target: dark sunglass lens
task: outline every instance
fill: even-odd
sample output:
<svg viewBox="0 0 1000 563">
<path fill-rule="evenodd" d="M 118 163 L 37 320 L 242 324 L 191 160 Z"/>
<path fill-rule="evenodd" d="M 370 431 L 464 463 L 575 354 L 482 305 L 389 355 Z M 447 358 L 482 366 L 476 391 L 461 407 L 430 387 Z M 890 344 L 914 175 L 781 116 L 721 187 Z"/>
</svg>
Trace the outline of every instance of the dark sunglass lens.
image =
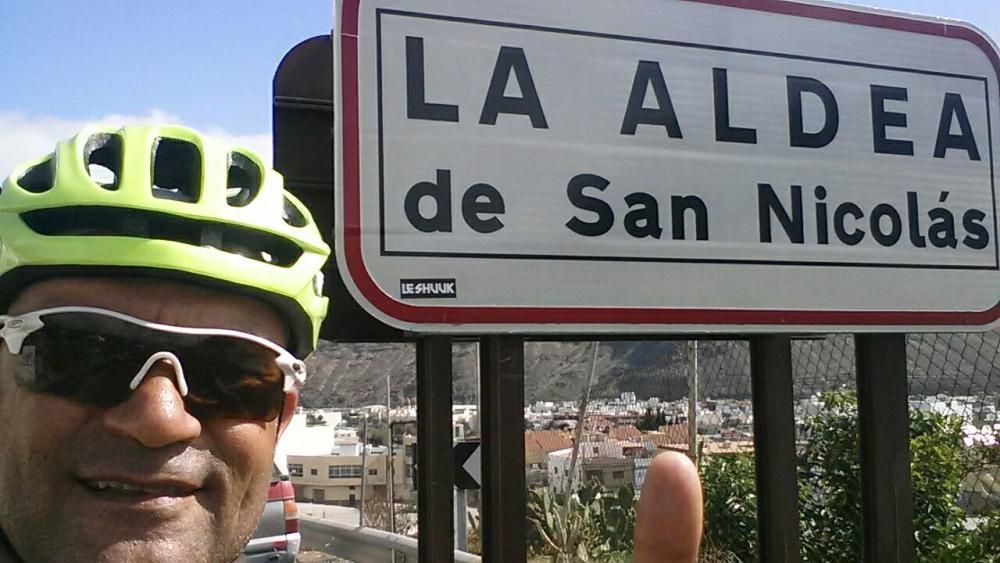
<svg viewBox="0 0 1000 563">
<path fill-rule="evenodd" d="M 189 394 L 185 399 L 185 404 L 189 413 L 202 420 L 231 419 L 248 420 L 263 422 L 269 422 L 277 418 L 281 408 L 284 397 L 284 393 L 280 391 L 276 393 L 270 392 L 262 394 L 234 394 L 220 399 L 210 398 L 204 395 Z"/>
<path fill-rule="evenodd" d="M 126 347 L 115 339 L 92 333 L 61 328 L 52 324 L 29 336 L 18 359 L 17 379 L 20 385 L 33 391 L 53 394 L 96 406 L 109 407 L 124 401 L 129 392 L 128 386 L 137 353 L 134 346 Z"/>
<path fill-rule="evenodd" d="M 213 337 L 205 340 L 200 345 L 184 351 L 180 357 L 189 385 L 189 394 L 185 401 L 190 413 L 202 419 L 225 418 L 264 421 L 274 420 L 279 415 L 284 399 L 284 376 L 275 361 L 277 354 L 261 346 L 238 339 L 226 337 Z"/>
</svg>

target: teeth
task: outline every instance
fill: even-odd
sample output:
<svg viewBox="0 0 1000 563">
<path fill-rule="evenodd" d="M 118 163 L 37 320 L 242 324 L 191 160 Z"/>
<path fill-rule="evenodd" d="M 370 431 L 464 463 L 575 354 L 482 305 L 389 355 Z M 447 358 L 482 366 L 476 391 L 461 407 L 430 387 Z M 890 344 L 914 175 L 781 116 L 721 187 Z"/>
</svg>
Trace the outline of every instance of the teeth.
<svg viewBox="0 0 1000 563">
<path fill-rule="evenodd" d="M 144 489 L 130 485 L 126 483 L 117 481 L 95 481 L 91 483 L 93 487 L 101 491 L 110 489 L 111 490 L 138 492 L 147 492 Z"/>
<path fill-rule="evenodd" d="M 135 493 L 142 493 L 150 495 L 163 496 L 184 496 L 189 493 L 175 487 L 166 487 L 150 490 L 139 487 L 120 481 L 94 480 L 87 481 L 87 485 L 92 488 L 99 491 L 117 491 Z"/>
</svg>

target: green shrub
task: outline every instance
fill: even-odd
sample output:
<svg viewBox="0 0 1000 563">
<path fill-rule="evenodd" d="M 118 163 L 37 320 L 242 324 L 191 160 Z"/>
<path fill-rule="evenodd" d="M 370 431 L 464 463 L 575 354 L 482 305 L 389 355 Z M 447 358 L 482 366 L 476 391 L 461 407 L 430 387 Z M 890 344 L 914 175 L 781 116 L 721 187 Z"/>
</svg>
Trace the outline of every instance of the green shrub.
<svg viewBox="0 0 1000 563">
<path fill-rule="evenodd" d="M 757 541 L 756 518 L 757 502 L 755 483 L 755 467 L 752 455 L 737 454 L 735 455 L 714 456 L 707 458 L 702 474 L 706 521 L 704 543 L 729 552 L 743 562 L 754 560 Z"/>
<path fill-rule="evenodd" d="M 803 560 L 827 563 L 852 563 L 862 559 L 860 462 L 856 399 L 849 393 L 835 392 L 822 395 L 823 410 L 802 429 L 807 439 L 798 456 L 800 537 Z M 985 517 L 978 528 L 970 531 L 964 528 L 965 513 L 956 503 L 962 479 L 969 469 L 968 452 L 962 445 L 960 418 L 912 410 L 910 416 L 911 467 L 914 495 L 914 524 L 917 561 L 942 561 L 981 562 L 996 561 L 1000 552 L 1000 513 Z M 730 552 L 742 561 L 756 561 L 756 521 L 754 489 L 754 463 L 751 455 L 710 457 L 703 470 L 703 485 L 706 497 L 706 539 L 713 547 Z"/>
</svg>

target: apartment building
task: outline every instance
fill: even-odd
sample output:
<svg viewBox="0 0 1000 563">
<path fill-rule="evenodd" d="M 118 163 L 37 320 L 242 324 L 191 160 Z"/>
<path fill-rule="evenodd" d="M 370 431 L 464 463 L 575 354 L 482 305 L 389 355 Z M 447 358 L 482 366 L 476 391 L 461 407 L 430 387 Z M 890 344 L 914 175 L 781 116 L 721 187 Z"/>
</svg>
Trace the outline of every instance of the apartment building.
<svg viewBox="0 0 1000 563">
<path fill-rule="evenodd" d="M 385 497 L 388 493 L 390 467 L 387 447 L 368 447 L 367 455 L 363 455 L 359 444 L 358 451 L 351 455 L 332 454 L 328 455 L 288 455 L 288 466 L 297 501 L 354 506 L 360 506 L 362 486 L 368 498 Z M 415 497 L 415 474 L 414 470 L 415 440 L 394 447 L 391 468 L 394 497 L 398 500 L 409 500 Z"/>
<path fill-rule="evenodd" d="M 355 429 L 327 423 L 331 420 L 340 421 L 340 415 L 325 413 L 322 422 L 316 413 L 298 413 L 293 418 L 279 443 L 278 457 L 286 462 L 297 500 L 301 501 L 352 506 L 359 506 L 362 497 L 361 488 L 372 497 L 387 497 L 390 470 L 388 450 L 385 446 L 369 446 L 366 451 Z M 394 496 L 397 500 L 408 500 L 415 495 L 415 476 L 414 467 L 416 440 L 413 436 L 404 436 L 404 443 L 394 445 L 391 470 Z"/>
<path fill-rule="evenodd" d="M 595 482 L 609 488 L 618 488 L 635 483 L 635 465 L 632 457 L 625 457 L 619 449 L 618 455 L 604 455 L 609 448 L 598 448 L 598 452 L 593 454 L 593 448 L 586 448 L 590 443 L 582 444 L 575 468 L 575 487 L 577 488 L 585 484 Z M 548 453 L 548 486 L 553 493 L 559 494 L 565 491 L 569 480 L 572 461 L 572 448 Z"/>
</svg>

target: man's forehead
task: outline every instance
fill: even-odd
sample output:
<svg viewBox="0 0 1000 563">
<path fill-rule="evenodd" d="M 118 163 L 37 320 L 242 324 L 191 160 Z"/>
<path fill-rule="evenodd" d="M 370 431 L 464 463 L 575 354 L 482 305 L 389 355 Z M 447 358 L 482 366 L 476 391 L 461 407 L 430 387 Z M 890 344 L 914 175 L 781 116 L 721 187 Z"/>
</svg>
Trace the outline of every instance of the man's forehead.
<svg viewBox="0 0 1000 563">
<path fill-rule="evenodd" d="M 8 310 L 8 314 L 17 314 L 49 307 L 77 305 L 110 309 L 150 321 L 179 326 L 235 329 L 259 335 L 280 344 L 286 344 L 287 330 L 279 315 L 268 303 L 242 295 L 183 282 L 127 277 L 68 277 L 50 279 L 34 283 L 22 290 Z"/>
</svg>

